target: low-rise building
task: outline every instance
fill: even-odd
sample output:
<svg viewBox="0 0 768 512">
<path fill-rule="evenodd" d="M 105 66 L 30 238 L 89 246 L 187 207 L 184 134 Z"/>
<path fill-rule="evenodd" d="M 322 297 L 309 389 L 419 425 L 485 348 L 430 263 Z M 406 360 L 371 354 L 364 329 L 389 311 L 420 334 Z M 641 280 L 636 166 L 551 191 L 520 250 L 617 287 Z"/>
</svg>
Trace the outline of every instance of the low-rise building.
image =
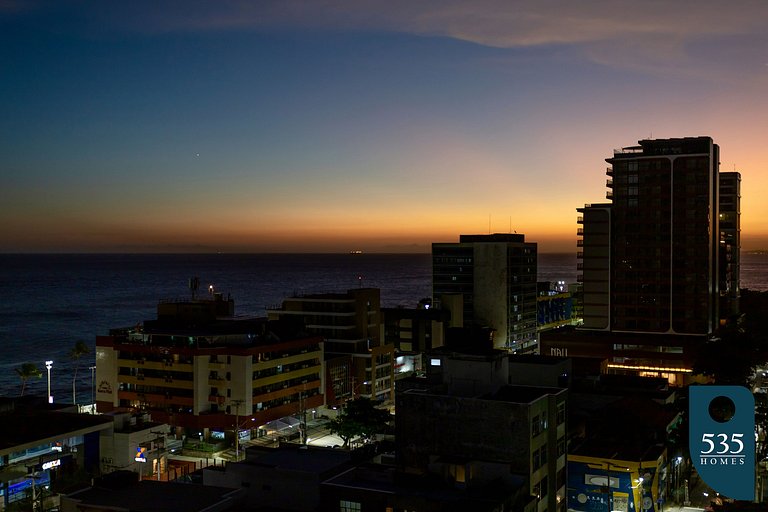
<svg viewBox="0 0 768 512">
<path fill-rule="evenodd" d="M 405 383 L 398 392 L 396 434 L 398 470 L 403 474 L 442 475 L 443 479 L 467 489 L 480 488 L 494 481 L 506 485 L 522 479 L 528 495 L 533 497 L 533 504 L 516 504 L 519 509 L 543 511 L 565 510 L 566 480 L 566 406 L 567 390 L 559 387 L 511 385 L 510 362 L 513 358 L 505 351 L 489 350 L 466 353 L 451 352 L 451 346 L 430 353 L 427 378 L 418 383 L 415 378 Z"/>
<path fill-rule="evenodd" d="M 309 333 L 323 338 L 326 367 L 326 406 L 336 406 L 356 396 L 365 396 L 383 402 L 391 402 L 394 398 L 394 370 L 395 354 L 393 345 L 381 342 L 381 330 L 380 291 L 376 288 L 358 288 L 342 293 L 307 294 L 284 299 L 280 306 L 268 309 L 268 318 L 296 324 Z"/>
<path fill-rule="evenodd" d="M 11 399 L 0 399 L 0 488 L 0 511 L 15 502 L 23 500 L 36 500 L 35 508 L 47 507 L 57 500 L 57 493 L 66 491 L 69 484 L 77 484 L 75 475 L 97 474 L 99 470 L 100 451 L 99 440 L 101 432 L 112 431 L 112 420 L 103 416 L 82 414 L 70 412 L 48 403 L 45 399 L 29 396 Z"/>
<path fill-rule="evenodd" d="M 151 413 L 154 420 L 188 431 L 188 435 L 208 437 L 213 432 L 233 431 L 246 425 L 246 430 L 289 415 L 323 405 L 323 339 L 283 322 L 269 321 L 265 318 L 244 318 L 232 316 L 234 302 L 217 295 L 213 300 L 164 301 L 158 305 L 158 320 L 149 320 L 136 327 L 112 330 L 108 336 L 98 336 L 96 342 L 96 397 L 98 412 L 128 410 Z"/>
<path fill-rule="evenodd" d="M 245 492 L 241 489 L 237 489 L 188 483 L 160 482 L 153 480 L 139 480 L 134 472 L 119 471 L 99 480 L 93 486 L 62 497 L 60 511 L 65 512 L 79 512 L 84 510 L 96 512 L 223 512 L 243 510 L 242 505 Z"/>
<path fill-rule="evenodd" d="M 138 474 L 140 478 L 167 479 L 168 463 L 168 447 L 170 428 L 167 424 L 153 422 L 148 414 L 135 415 L 128 413 L 113 413 L 105 415 L 113 419 L 113 428 L 109 431 L 103 431 L 100 440 L 102 473 L 123 470 L 133 471 Z"/>
</svg>

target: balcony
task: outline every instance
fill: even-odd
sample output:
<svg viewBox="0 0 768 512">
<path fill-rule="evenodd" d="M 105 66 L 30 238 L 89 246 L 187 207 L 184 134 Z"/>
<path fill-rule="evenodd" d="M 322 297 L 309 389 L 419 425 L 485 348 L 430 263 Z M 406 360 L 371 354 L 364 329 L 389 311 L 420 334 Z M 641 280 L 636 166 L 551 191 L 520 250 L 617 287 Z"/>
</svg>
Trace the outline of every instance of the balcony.
<svg viewBox="0 0 768 512">
<path fill-rule="evenodd" d="M 607 191 L 606 194 L 606 199 L 612 200 L 613 198 L 613 192 L 611 191 Z"/>
<path fill-rule="evenodd" d="M 577 236 L 583 236 L 584 232 L 584 228 L 577 228 Z"/>
<path fill-rule="evenodd" d="M 583 270 L 583 262 L 578 262 L 577 265 L 577 270 Z"/>
<path fill-rule="evenodd" d="M 209 403 L 213 403 L 218 405 L 222 405 L 225 403 L 226 397 L 221 395 L 209 395 L 208 400 Z"/>
<path fill-rule="evenodd" d="M 225 386 L 227 381 L 222 377 L 209 377 L 208 382 L 209 385 L 214 386 Z"/>
<path fill-rule="evenodd" d="M 577 277 L 577 282 L 583 283 L 584 282 L 584 278 L 583 274 L 578 274 Z"/>
<path fill-rule="evenodd" d="M 577 242 L 577 247 L 583 247 L 584 243 L 585 242 L 581 239 L 578 239 Z"/>
<path fill-rule="evenodd" d="M 614 174 L 613 168 L 611 167 L 607 167 L 606 170 L 606 174 L 609 176 L 613 176 Z"/>
<path fill-rule="evenodd" d="M 606 187 L 611 188 L 613 188 L 613 180 L 611 179 L 607 179 L 606 182 Z"/>
<path fill-rule="evenodd" d="M 578 216 L 577 219 L 577 224 L 582 224 L 584 223 L 583 216 Z"/>
<path fill-rule="evenodd" d="M 577 259 L 583 259 L 584 255 L 583 251 L 578 251 L 576 255 L 577 255 Z"/>
</svg>

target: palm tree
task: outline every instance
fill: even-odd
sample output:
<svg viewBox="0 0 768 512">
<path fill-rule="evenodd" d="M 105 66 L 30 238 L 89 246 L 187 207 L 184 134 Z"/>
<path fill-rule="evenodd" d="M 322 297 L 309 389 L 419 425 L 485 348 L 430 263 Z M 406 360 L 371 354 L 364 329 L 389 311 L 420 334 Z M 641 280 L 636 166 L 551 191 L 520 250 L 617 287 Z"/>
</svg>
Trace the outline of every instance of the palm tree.
<svg viewBox="0 0 768 512">
<path fill-rule="evenodd" d="M 14 369 L 19 376 L 22 382 L 22 386 L 20 396 L 23 396 L 24 394 L 26 383 L 29 378 L 33 377 L 42 378 L 43 372 L 33 363 L 24 363 L 19 367 Z"/>
<path fill-rule="evenodd" d="M 73 404 L 77 404 L 76 395 L 76 382 L 80 359 L 84 355 L 89 354 L 91 350 L 89 346 L 85 342 L 81 341 L 77 341 L 72 349 L 69 354 L 70 358 L 75 361 L 75 368 L 72 383 L 73 400 Z"/>
</svg>

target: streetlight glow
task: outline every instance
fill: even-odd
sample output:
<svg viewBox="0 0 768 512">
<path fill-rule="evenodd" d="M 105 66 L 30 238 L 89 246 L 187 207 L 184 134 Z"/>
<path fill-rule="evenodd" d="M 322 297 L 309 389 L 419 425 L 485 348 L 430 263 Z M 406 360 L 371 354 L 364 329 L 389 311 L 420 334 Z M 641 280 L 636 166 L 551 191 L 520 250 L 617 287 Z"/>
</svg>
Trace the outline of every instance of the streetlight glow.
<svg viewBox="0 0 768 512">
<path fill-rule="evenodd" d="M 53 397 L 51 394 L 51 371 L 53 364 L 53 360 L 45 360 L 45 364 L 47 371 L 47 387 L 48 403 L 51 404 L 53 403 Z"/>
</svg>

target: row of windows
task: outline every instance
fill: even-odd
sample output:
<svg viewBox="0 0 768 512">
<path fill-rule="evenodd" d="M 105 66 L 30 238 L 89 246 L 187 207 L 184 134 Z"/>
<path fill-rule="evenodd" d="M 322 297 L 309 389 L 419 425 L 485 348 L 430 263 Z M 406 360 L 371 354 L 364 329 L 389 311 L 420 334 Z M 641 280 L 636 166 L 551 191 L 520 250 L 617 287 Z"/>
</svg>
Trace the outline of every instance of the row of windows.
<svg viewBox="0 0 768 512">
<path fill-rule="evenodd" d="M 253 396 L 260 396 L 291 387 L 303 384 L 310 382 L 314 382 L 320 380 L 319 373 L 305 376 L 263 386 L 257 387 L 253 389 Z"/>
<path fill-rule="evenodd" d="M 256 410 L 261 411 L 276 407 L 293 403 L 300 403 L 302 399 L 305 399 L 319 394 L 318 389 L 314 388 L 301 393 L 297 393 L 284 397 L 264 402 L 260 402 L 256 404 Z"/>
<path fill-rule="evenodd" d="M 174 371 L 149 369 L 140 367 L 136 368 L 120 367 L 118 375 L 135 377 L 140 380 L 147 378 L 163 379 L 169 382 L 176 380 L 181 381 L 193 381 L 193 374 L 188 372 L 182 372 Z"/>
<path fill-rule="evenodd" d="M 252 362 L 257 363 L 278 359 L 282 357 L 288 357 L 303 354 L 320 350 L 319 344 L 312 344 L 304 347 L 276 352 L 266 352 L 253 355 Z M 215 362 L 213 359 L 217 356 L 211 356 L 211 362 Z M 230 363 L 230 357 L 227 355 L 227 362 Z"/>
<path fill-rule="evenodd" d="M 120 391 L 125 391 L 143 394 L 162 395 L 169 399 L 172 397 L 185 397 L 192 398 L 194 395 L 194 391 L 190 389 L 167 388 L 158 386 L 152 386 L 140 384 L 136 385 L 127 383 L 120 383 L 118 389 Z"/>
<path fill-rule="evenodd" d="M 192 356 L 185 356 L 177 354 L 154 354 L 142 352 L 134 352 L 121 350 L 118 353 L 118 359 L 126 359 L 135 360 L 140 364 L 147 362 L 160 362 L 167 366 L 171 366 L 176 363 L 183 364 L 193 364 L 194 360 Z"/>
<path fill-rule="evenodd" d="M 253 372 L 253 380 L 258 380 L 258 379 L 295 371 L 308 368 L 312 366 L 320 366 L 320 359 L 308 359 L 289 364 L 281 365 L 277 365 L 273 367 Z"/>
</svg>

